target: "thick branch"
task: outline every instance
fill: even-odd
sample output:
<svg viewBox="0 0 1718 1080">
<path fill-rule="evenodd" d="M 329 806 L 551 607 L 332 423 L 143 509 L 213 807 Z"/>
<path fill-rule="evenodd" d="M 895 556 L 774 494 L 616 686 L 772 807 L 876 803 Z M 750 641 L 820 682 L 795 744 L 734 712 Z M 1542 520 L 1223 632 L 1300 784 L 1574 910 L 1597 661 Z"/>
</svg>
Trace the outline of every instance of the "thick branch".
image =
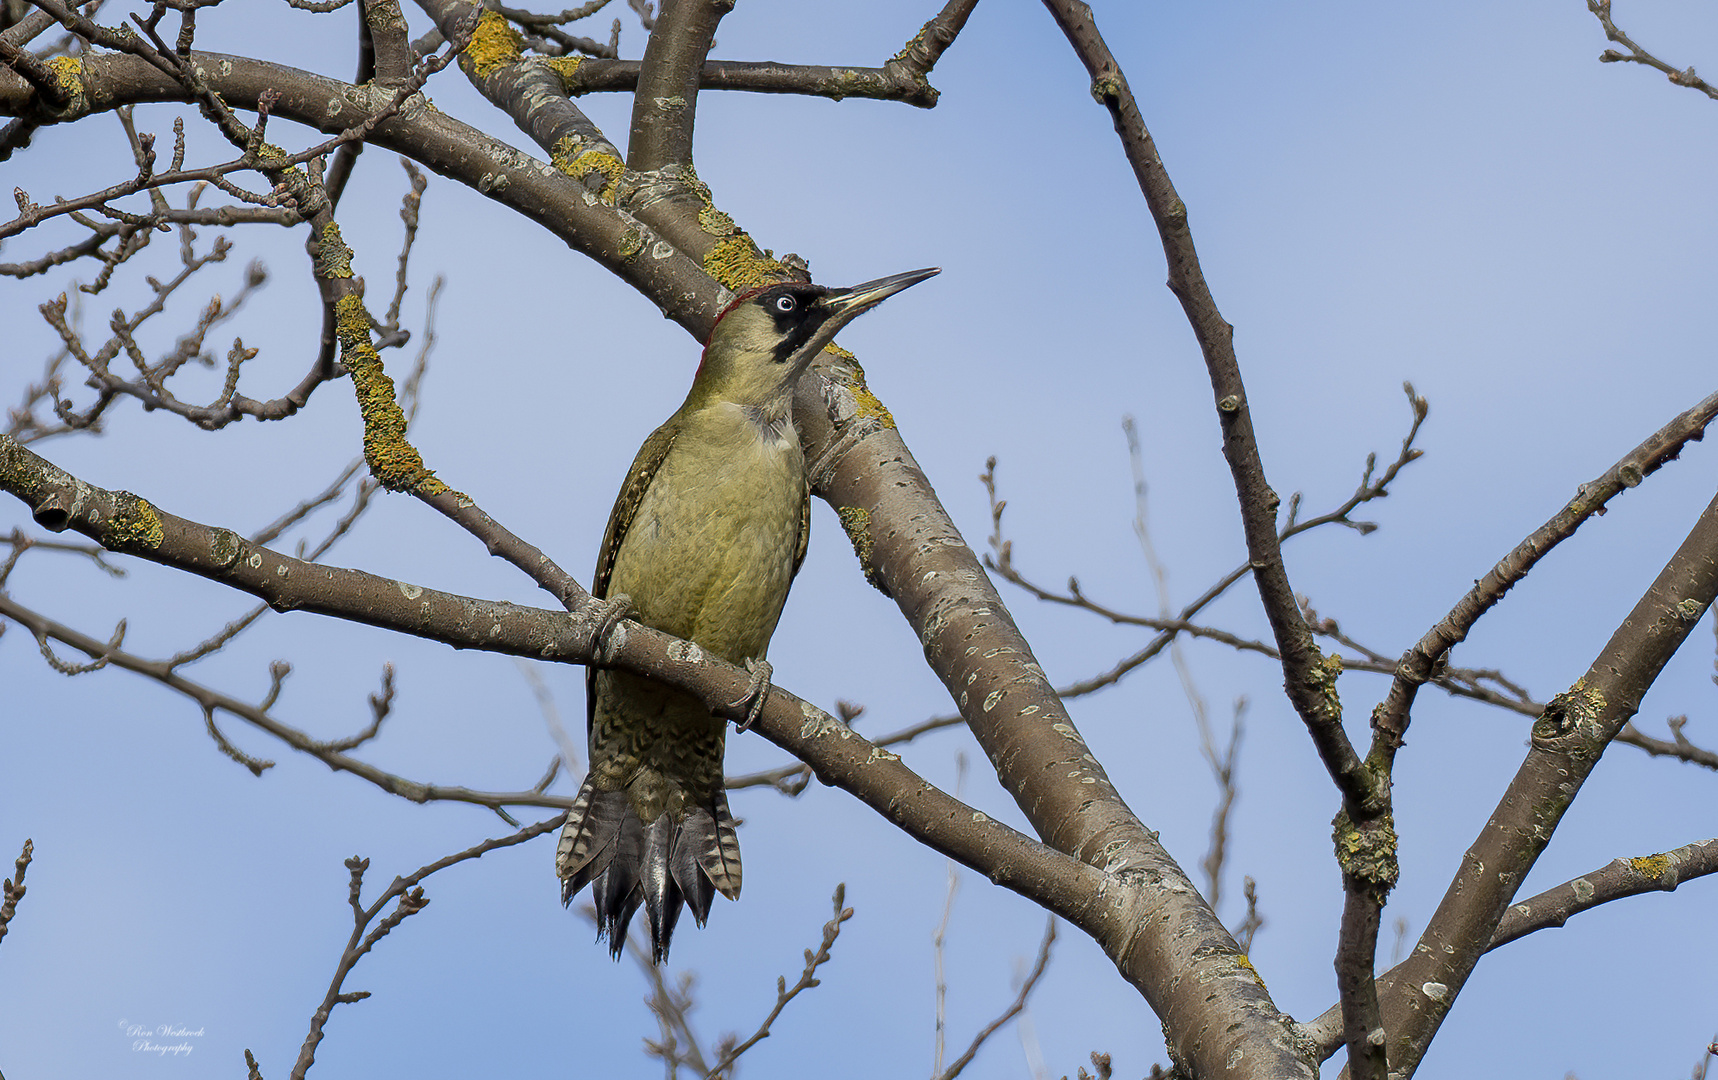
<svg viewBox="0 0 1718 1080">
<path fill-rule="evenodd" d="M 26 46 L 35 38 L 55 24 L 53 16 L 42 10 L 32 10 L 18 22 L 0 34 L 0 38 L 9 44 L 17 46 Z"/>
<path fill-rule="evenodd" d="M 1281 1038 L 1280 1015 L 1230 936 L 1181 869 L 1128 807 L 1079 734 L 975 556 L 956 530 L 880 402 L 870 393 L 850 355 L 827 351 L 799 386 L 795 409 L 816 492 L 838 510 L 868 578 L 895 600 L 925 647 L 926 659 L 946 686 L 1006 788 L 1045 842 L 1125 882 L 1137 882 L 1156 914 L 1139 920 L 1081 928 L 1094 937 L 1163 1019 L 1178 1057 L 1214 1074 L 1233 1053 L 1242 1053 L 1259 1075 L 1310 1075 L 1310 1066 Z"/>
<path fill-rule="evenodd" d="M 1707 506 L 1687 538 L 1584 676 L 1569 691 L 1554 698 L 1533 728 L 1532 748 L 1467 856 L 1409 959 L 1380 985 L 1393 1070 L 1410 1076 L 1478 960 L 1491 943 L 1519 883 L 1533 865 L 1603 751 L 1637 709 L 1639 700 L 1718 595 L 1718 500 Z"/>
<path fill-rule="evenodd" d="M 549 154 L 552 165 L 598 196 L 613 203 L 613 190 L 622 166 L 621 153 L 595 124 L 568 98 L 563 84 L 569 68 L 583 65 L 580 61 L 527 60 L 522 53 L 523 42 L 497 13 L 481 13 L 466 0 L 417 0 L 444 35 L 455 33 L 470 19 L 478 19 L 474 41 L 480 46 L 468 50 L 461 67 L 473 84 L 492 103 L 505 112 L 523 132 Z"/>
<path fill-rule="evenodd" d="M 669 166 L 691 167 L 696 103 L 700 74 L 720 19 L 732 8 L 735 0 L 663 0 L 643 57 L 633 109 L 627 164 L 635 172 L 653 172 Z"/>
<path fill-rule="evenodd" d="M 1594 871 L 1561 884 L 1510 907 L 1487 946 L 1488 952 L 1534 932 L 1564 926 L 1572 916 L 1606 903 L 1652 891 L 1673 891 L 1683 883 L 1718 872 L 1718 839 L 1706 839 L 1657 855 L 1618 859 Z M 1301 1030 L 1319 1046 L 1319 1059 L 1328 1058 L 1342 1046 L 1340 1006 L 1333 1006 Z M 1400 964 L 1379 978 L 1380 987 L 1400 982 L 1402 968 Z"/>
<path fill-rule="evenodd" d="M 408 36 L 408 28 L 400 8 L 399 0 L 365 0 L 363 8 L 364 23 L 371 38 L 374 55 L 374 78 L 380 85 L 393 87 L 406 82 L 411 76 L 414 60 Z"/>
<path fill-rule="evenodd" d="M 772 61 L 708 60 L 698 74 L 698 89 L 823 97 L 838 101 L 848 98 L 897 101 L 921 108 L 934 107 L 940 94 L 925 81 L 896 66 L 856 67 L 788 64 Z M 636 89 L 641 71 L 640 61 L 585 59 L 565 77 L 566 93 L 575 96 L 604 92 L 624 92 Z"/>
<path fill-rule="evenodd" d="M 264 599 L 276 610 L 321 613 L 452 645 L 560 662 L 599 664 L 650 677 L 700 698 L 718 715 L 738 720 L 751 674 L 710 656 L 695 646 L 634 623 L 621 623 L 602 643 L 603 613 L 590 603 L 570 614 L 457 596 L 352 570 L 304 562 L 244 541 L 238 534 L 172 516 L 129 493 L 105 491 L 77 480 L 0 435 L 0 487 L 23 499 L 43 526 L 57 530 L 70 527 L 106 547 L 215 580 Z M 755 729 L 812 766 L 820 779 L 851 792 L 919 841 L 1061 915 L 1094 936 L 1123 937 L 1151 907 L 1143 890 L 1070 859 L 985 816 L 923 781 L 891 753 L 873 745 L 815 706 L 775 687 Z"/>
<path fill-rule="evenodd" d="M 11 44 L 4 35 L 0 35 L 0 63 L 11 70 L 31 85 L 35 92 L 45 99 L 49 106 L 56 109 L 63 108 L 70 102 L 71 96 L 62 84 L 54 71 L 27 49 Z"/>
</svg>

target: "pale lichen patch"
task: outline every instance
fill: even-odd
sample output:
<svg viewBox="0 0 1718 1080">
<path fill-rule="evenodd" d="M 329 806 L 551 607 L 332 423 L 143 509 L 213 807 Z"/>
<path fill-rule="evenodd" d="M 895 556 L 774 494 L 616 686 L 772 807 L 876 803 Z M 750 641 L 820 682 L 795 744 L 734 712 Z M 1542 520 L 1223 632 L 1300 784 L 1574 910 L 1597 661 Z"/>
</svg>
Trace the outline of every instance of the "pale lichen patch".
<svg viewBox="0 0 1718 1080">
<path fill-rule="evenodd" d="M 238 559 L 242 544 L 237 534 L 228 528 L 216 528 L 210 539 L 210 557 L 216 566 L 223 568 L 230 566 Z"/>
<path fill-rule="evenodd" d="M 705 656 L 697 644 L 690 642 L 677 640 L 669 644 L 666 651 L 668 657 L 673 660 L 690 663 L 701 663 Z"/>
</svg>

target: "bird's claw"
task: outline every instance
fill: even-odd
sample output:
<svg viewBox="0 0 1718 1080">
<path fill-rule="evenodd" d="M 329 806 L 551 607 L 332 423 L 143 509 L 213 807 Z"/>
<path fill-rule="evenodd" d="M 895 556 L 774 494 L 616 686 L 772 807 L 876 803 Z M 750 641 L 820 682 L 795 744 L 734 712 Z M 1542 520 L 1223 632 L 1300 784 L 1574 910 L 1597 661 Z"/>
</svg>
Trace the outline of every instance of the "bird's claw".
<svg viewBox="0 0 1718 1080">
<path fill-rule="evenodd" d="M 746 707 L 746 716 L 737 725 L 737 732 L 748 731 L 761 714 L 767 700 L 773 668 L 768 662 L 760 658 L 747 658 L 745 666 L 751 677 L 747 692 L 742 698 L 729 704 L 731 708 Z"/>
<path fill-rule="evenodd" d="M 592 599 L 593 613 L 601 619 L 593 635 L 592 648 L 593 657 L 606 663 L 613 659 L 612 639 L 616 628 L 634 612 L 634 606 L 628 594 L 621 593 L 605 599 Z"/>
</svg>

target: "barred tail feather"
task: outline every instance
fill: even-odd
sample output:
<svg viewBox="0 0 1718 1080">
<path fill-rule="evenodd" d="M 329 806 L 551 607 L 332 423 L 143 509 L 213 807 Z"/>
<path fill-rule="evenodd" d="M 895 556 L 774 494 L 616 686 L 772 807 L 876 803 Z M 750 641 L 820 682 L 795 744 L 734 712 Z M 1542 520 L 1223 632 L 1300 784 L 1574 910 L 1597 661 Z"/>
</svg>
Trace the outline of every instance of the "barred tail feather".
<svg viewBox="0 0 1718 1080">
<path fill-rule="evenodd" d="M 647 826 L 641 821 L 622 792 L 595 792 L 586 782 L 569 813 L 558 848 L 558 870 L 563 881 L 563 903 L 567 903 L 589 882 L 598 916 L 598 939 L 605 938 L 617 960 L 625 944 L 627 927 L 640 905 L 645 908 L 651 932 L 653 960 L 664 961 L 683 902 L 691 908 L 699 927 L 706 923 L 716 891 L 737 900 L 740 886 L 740 866 L 735 824 L 721 791 L 708 806 L 691 808 L 676 821 L 666 814 Z"/>
<path fill-rule="evenodd" d="M 557 873 L 563 882 L 562 899 L 565 906 L 588 883 L 603 872 L 614 857 L 615 847 L 624 819 L 631 815 L 624 792 L 596 792 L 588 775 L 576 796 L 560 836 L 557 852 Z"/>
<path fill-rule="evenodd" d="M 725 790 L 718 789 L 710 810 L 705 810 L 707 826 L 696 849 L 697 862 L 715 889 L 731 900 L 739 899 L 742 879 L 740 855 L 736 829 L 736 821 L 729 810 Z"/>
<path fill-rule="evenodd" d="M 696 808 L 688 812 L 679 827 L 669 854 L 669 868 L 672 878 L 684 900 L 691 909 L 697 923 L 701 928 L 706 924 L 715 890 L 709 878 L 702 869 L 697 857 L 704 833 L 710 828 L 711 813 L 703 808 Z"/>
</svg>

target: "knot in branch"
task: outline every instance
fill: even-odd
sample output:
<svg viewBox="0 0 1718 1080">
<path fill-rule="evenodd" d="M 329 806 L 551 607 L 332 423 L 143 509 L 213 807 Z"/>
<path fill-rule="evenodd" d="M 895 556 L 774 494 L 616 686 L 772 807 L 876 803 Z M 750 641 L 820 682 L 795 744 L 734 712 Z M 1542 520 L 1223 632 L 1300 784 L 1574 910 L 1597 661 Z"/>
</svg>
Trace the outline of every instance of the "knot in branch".
<svg viewBox="0 0 1718 1080">
<path fill-rule="evenodd" d="M 1591 757 L 1602 747 L 1603 713 L 1608 703 L 1602 691 L 1595 687 L 1588 687 L 1583 677 L 1568 691 L 1554 695 L 1532 727 L 1531 742 L 1534 749 L 1578 757 Z"/>
<path fill-rule="evenodd" d="M 1386 812 L 1374 819 L 1356 825 L 1343 808 L 1333 820 L 1333 840 L 1337 862 L 1346 880 L 1372 893 L 1380 904 L 1399 879 L 1399 867 L 1397 858 L 1398 838 L 1393 826 L 1393 815 Z"/>
</svg>

